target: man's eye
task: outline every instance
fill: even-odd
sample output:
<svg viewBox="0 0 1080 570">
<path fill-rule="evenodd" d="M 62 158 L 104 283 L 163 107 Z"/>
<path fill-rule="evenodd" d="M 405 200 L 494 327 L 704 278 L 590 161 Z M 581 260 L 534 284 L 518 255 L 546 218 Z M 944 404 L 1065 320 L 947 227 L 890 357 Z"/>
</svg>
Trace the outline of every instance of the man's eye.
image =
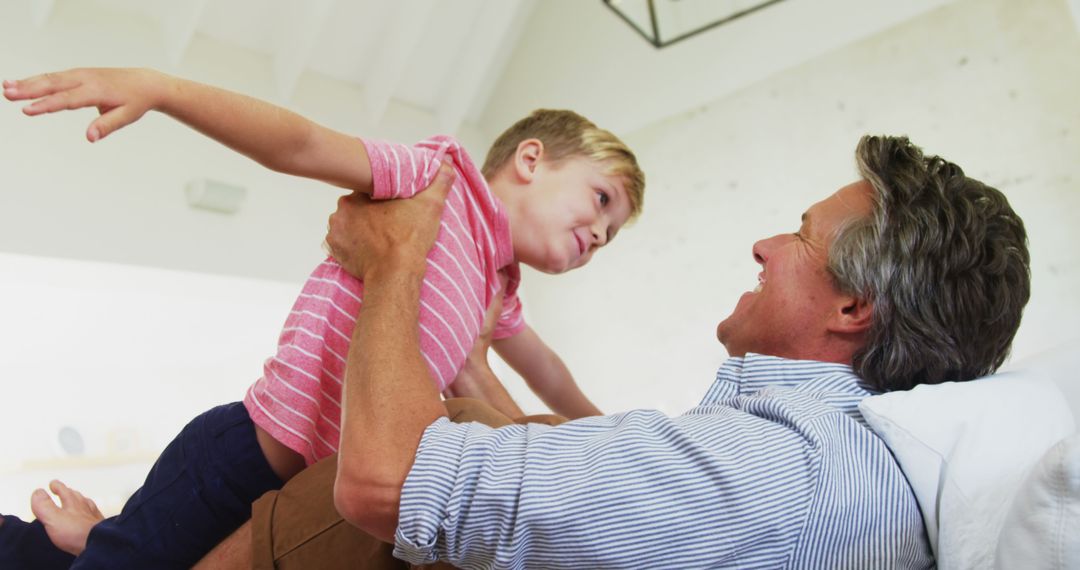
<svg viewBox="0 0 1080 570">
<path fill-rule="evenodd" d="M 597 191 L 599 198 L 601 206 L 605 206 L 609 203 L 610 199 L 607 193 L 603 191 Z"/>
</svg>

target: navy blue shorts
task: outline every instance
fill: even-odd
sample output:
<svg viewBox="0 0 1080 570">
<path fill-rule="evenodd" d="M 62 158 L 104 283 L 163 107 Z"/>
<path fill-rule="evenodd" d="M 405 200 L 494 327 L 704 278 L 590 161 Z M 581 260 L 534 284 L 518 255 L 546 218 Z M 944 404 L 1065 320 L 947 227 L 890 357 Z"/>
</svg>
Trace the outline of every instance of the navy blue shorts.
<svg viewBox="0 0 1080 570">
<path fill-rule="evenodd" d="M 7 515 L 0 529 L 0 560 L 2 568 L 32 568 L 45 570 L 65 568 L 189 568 L 252 516 L 252 502 L 268 491 L 281 488 L 282 482 L 272 471 L 255 437 L 255 425 L 242 404 L 238 402 L 214 408 L 191 420 L 155 462 L 141 488 L 126 502 L 120 515 L 105 519 L 91 530 L 83 555 L 74 558 L 53 546 L 38 520 L 28 523 Z"/>
<path fill-rule="evenodd" d="M 40 521 L 25 522 L 15 516 L 3 515 L 3 522 L 0 526 L 0 569 L 35 570 L 56 570 L 69 568 L 75 557 L 56 548 L 49 539 Z"/>
<path fill-rule="evenodd" d="M 126 503 L 120 515 L 106 519 L 95 526 L 89 534 L 86 549 L 72 564 L 72 557 L 52 547 L 39 522 L 27 523 L 13 517 L 6 517 L 0 528 L 0 560 L 20 561 L 13 568 L 117 569 L 122 568 L 189 568 L 251 517 L 251 502 L 266 492 L 280 488 L 282 483 L 269 466 L 256 439 L 254 425 L 242 403 L 236 402 L 211 409 L 192 420 L 167 447 L 155 463 L 142 486 Z"/>
<path fill-rule="evenodd" d="M 251 517 L 251 502 L 267 491 L 281 488 L 282 482 L 272 471 L 256 439 L 254 425 L 243 403 L 236 402 L 211 409 L 192 420 L 169 445 L 154 464 L 143 485 L 126 503 L 120 515 L 105 520 L 94 527 L 89 535 L 86 549 L 75 561 L 71 569 L 160 568 L 189 568 Z"/>
<path fill-rule="evenodd" d="M 105 519 L 91 530 L 85 549 L 71 569 L 124 568 L 189 568 L 252 516 L 252 503 L 267 491 L 281 488 L 283 482 L 272 471 L 255 437 L 255 426 L 242 403 L 236 402 L 215 408 L 190 421 L 161 454 L 147 476 L 145 482 L 125 504 L 120 515 Z"/>
</svg>

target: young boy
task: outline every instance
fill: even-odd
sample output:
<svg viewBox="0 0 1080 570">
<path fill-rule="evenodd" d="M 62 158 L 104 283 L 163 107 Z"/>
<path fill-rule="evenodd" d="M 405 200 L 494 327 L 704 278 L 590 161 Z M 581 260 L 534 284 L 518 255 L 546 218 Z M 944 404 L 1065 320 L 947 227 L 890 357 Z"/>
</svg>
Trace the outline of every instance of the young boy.
<svg viewBox="0 0 1080 570">
<path fill-rule="evenodd" d="M 436 245 L 430 252 L 421 303 L 420 331 L 423 353 L 441 390 L 449 394 L 483 398 L 512 418 L 522 414 L 484 365 L 464 367 L 489 305 L 501 295 L 503 308 L 493 335 L 495 349 L 555 412 L 572 418 L 600 413 L 583 395 L 560 360 L 521 319 L 521 306 L 516 295 L 519 262 L 552 274 L 581 267 L 641 210 L 644 179 L 633 154 L 620 140 L 573 112 L 537 110 L 498 137 L 480 170 L 453 138 L 436 136 L 412 147 L 359 139 L 338 133 L 265 102 L 148 70 L 80 69 L 4 83 L 4 95 L 11 100 L 37 100 L 23 109 L 29 115 L 96 106 L 102 114 L 88 127 L 87 138 L 93 143 L 154 109 L 165 113 L 276 171 L 318 179 L 381 199 L 410 197 L 430 184 L 443 162 L 449 162 L 456 173 Z M 329 258 L 309 278 L 286 322 L 276 355 L 267 361 L 262 375 L 240 403 L 215 408 L 192 421 L 163 453 L 146 480 L 119 515 L 94 526 L 74 567 L 188 567 L 250 516 L 250 502 L 314 462 L 338 450 L 342 381 L 351 330 L 363 301 L 363 285 Z M 84 545 L 50 534 L 57 546 L 77 555 Z M 35 509 L 48 530 L 49 520 Z"/>
</svg>

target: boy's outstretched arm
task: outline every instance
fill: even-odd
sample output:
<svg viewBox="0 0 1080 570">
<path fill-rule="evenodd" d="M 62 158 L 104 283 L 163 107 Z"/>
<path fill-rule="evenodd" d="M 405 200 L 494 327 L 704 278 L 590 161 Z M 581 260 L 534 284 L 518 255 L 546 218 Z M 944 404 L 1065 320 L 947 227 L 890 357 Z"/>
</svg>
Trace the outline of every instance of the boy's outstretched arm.
<svg viewBox="0 0 1080 570">
<path fill-rule="evenodd" d="M 522 376 L 530 387 L 553 412 L 572 419 L 603 414 L 585 395 L 574 380 L 568 368 L 553 350 L 547 346 L 532 328 L 527 325 L 522 331 L 511 337 L 493 341 L 493 347 L 503 360 Z"/>
<path fill-rule="evenodd" d="M 96 108 L 100 114 L 86 130 L 87 139 L 94 142 L 139 119 L 150 110 L 160 111 L 275 171 L 324 181 L 338 186 L 370 194 L 372 187 L 371 169 L 365 148 L 360 140 L 324 127 L 288 110 L 248 96 L 147 69 L 85 68 L 44 74 L 17 81 L 3 81 L 4 96 L 11 101 L 33 101 L 22 110 L 30 116 L 83 108 Z"/>
</svg>

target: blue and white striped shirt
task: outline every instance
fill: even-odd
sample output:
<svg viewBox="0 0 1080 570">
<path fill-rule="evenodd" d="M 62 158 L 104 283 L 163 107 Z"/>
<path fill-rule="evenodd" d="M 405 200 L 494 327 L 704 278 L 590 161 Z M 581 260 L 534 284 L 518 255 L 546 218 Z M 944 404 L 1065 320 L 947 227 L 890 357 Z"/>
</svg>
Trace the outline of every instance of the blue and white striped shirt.
<svg viewBox="0 0 1080 570">
<path fill-rule="evenodd" d="M 675 419 L 647 410 L 578 420 L 554 427 L 543 425 L 512 425 L 497 429 L 477 424 L 454 424 L 442 418 L 427 428 L 402 492 L 394 556 L 418 564 L 442 560 L 463 568 L 811 568 L 928 568 L 933 560 L 916 500 L 897 463 L 881 440 L 866 427 L 856 405 L 872 392 L 844 365 L 751 355 L 726 361 L 700 405 Z"/>
</svg>

